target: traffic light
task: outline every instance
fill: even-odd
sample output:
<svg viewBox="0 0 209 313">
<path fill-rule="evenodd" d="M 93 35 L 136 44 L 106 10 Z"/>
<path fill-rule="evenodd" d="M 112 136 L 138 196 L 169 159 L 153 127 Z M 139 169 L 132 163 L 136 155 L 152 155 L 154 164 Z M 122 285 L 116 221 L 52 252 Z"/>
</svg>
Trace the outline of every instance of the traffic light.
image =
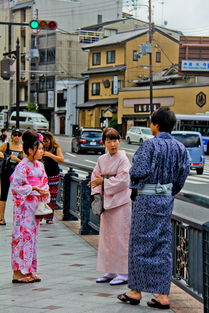
<svg viewBox="0 0 209 313">
<path fill-rule="evenodd" d="M 1 76 L 3 80 L 8 80 L 13 76 L 15 72 L 11 70 L 11 66 L 14 62 L 15 60 L 10 58 L 4 57 L 1 61 Z"/>
<path fill-rule="evenodd" d="M 29 23 L 30 28 L 34 30 L 56 30 L 57 26 L 57 23 L 55 21 L 49 20 L 31 20 Z"/>
</svg>

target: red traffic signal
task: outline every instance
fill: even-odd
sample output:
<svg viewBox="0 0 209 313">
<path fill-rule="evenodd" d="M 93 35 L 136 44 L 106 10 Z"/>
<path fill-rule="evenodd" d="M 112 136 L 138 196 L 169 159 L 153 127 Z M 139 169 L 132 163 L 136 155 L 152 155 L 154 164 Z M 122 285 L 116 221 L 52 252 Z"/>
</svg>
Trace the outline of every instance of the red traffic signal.
<svg viewBox="0 0 209 313">
<path fill-rule="evenodd" d="M 31 29 L 38 30 L 40 29 L 45 30 L 56 30 L 57 26 L 57 25 L 56 21 L 46 20 L 33 20 L 29 22 L 29 25 Z"/>
</svg>

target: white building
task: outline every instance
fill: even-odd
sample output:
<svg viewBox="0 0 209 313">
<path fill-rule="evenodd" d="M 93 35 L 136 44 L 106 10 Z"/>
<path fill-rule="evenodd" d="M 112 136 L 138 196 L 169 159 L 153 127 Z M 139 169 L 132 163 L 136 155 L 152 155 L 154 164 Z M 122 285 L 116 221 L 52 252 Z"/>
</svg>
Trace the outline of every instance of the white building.
<svg viewBox="0 0 209 313">
<path fill-rule="evenodd" d="M 55 128 L 55 134 L 63 134 L 67 135 L 72 136 L 74 128 L 78 125 L 78 110 L 76 109 L 77 105 L 84 103 L 84 80 L 78 80 L 56 80 L 55 105 L 55 112 L 54 116 Z"/>
</svg>

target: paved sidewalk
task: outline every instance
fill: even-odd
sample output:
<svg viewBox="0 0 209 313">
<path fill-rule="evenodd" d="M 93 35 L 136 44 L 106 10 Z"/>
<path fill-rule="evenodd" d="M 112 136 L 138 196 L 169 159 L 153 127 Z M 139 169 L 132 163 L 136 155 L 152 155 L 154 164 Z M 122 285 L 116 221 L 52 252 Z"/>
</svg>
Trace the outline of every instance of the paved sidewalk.
<svg viewBox="0 0 209 313">
<path fill-rule="evenodd" d="M 111 287 L 107 284 L 96 284 L 95 281 L 99 274 L 95 272 L 96 250 L 95 248 L 98 241 L 98 236 L 79 236 L 75 233 L 78 228 L 78 224 L 74 222 L 66 222 L 65 224 L 58 220 L 60 215 L 58 210 L 56 214 L 58 218 L 52 226 L 44 223 L 40 226 L 39 239 L 38 266 L 39 273 L 42 278 L 42 282 L 25 285 L 24 284 L 11 284 L 10 249 L 11 236 L 12 208 L 11 199 L 9 199 L 6 211 L 7 226 L 0 226 L 0 301 L 1 305 L 0 310 L 3 313 L 31 313 L 50 312 L 53 310 L 58 313 L 128 313 L 155 313 L 161 311 L 147 307 L 146 303 L 150 298 L 150 294 L 143 294 L 144 297 L 139 306 L 133 306 L 121 303 L 116 299 L 116 295 L 127 290 L 127 285 Z M 184 310 L 164 310 L 165 313 L 173 312 L 182 313 L 202 313 L 203 311 L 198 301 L 194 302 L 189 307 L 188 304 L 192 298 L 184 293 L 183 298 L 180 289 L 173 286 L 172 291 L 175 300 L 172 301 L 172 306 L 178 308 L 178 304 L 184 303 Z M 181 302 L 177 303 L 181 296 Z"/>
</svg>

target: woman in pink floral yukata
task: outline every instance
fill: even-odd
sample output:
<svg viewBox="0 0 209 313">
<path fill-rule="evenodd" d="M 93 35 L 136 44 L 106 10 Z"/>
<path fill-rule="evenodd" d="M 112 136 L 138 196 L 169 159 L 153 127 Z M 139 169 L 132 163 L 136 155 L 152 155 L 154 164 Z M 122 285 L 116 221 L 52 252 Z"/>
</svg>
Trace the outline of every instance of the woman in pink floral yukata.
<svg viewBox="0 0 209 313">
<path fill-rule="evenodd" d="M 22 138 L 23 142 L 23 150 L 27 157 L 22 160 L 16 167 L 14 172 L 11 177 L 11 188 L 13 196 L 14 207 L 13 218 L 12 249 L 12 255 L 13 283 L 32 283 L 42 281 L 35 273 L 37 272 L 37 242 L 39 225 L 39 221 L 35 217 L 35 212 L 40 201 L 43 201 L 47 203 L 50 201 L 49 189 L 47 177 L 44 169 L 44 165 L 39 161 L 43 155 L 43 147 L 42 138 L 35 132 L 31 130 L 27 130 L 23 134 Z"/>
</svg>

